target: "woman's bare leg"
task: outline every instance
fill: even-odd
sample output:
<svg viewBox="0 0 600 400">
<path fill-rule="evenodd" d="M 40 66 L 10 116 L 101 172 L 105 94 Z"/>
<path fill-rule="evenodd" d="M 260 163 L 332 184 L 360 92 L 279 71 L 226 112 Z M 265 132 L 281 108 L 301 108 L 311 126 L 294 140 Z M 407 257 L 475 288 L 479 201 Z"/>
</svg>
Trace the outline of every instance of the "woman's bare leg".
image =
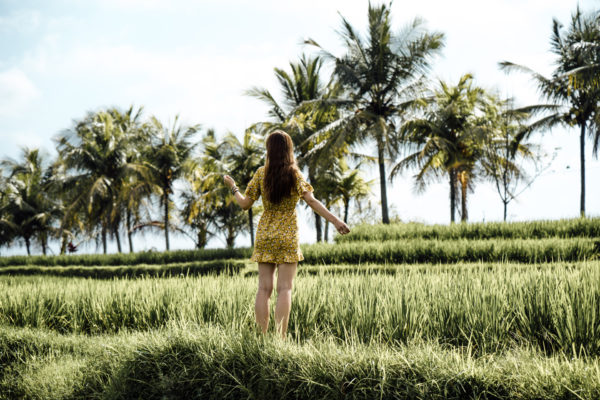
<svg viewBox="0 0 600 400">
<path fill-rule="evenodd" d="M 277 301 L 275 311 L 275 322 L 277 331 L 281 334 L 282 338 L 285 338 L 290 314 L 292 294 L 293 280 L 296 274 L 297 266 L 297 262 L 293 263 L 284 263 L 278 265 L 277 290 Z"/>
<path fill-rule="evenodd" d="M 273 289 L 274 277 L 276 268 L 276 264 L 268 263 L 258 263 L 259 280 L 258 285 L 258 289 L 255 302 L 255 315 L 257 324 L 260 326 L 262 333 L 266 333 L 268 328 L 270 311 L 269 304 L 269 300 Z"/>
</svg>

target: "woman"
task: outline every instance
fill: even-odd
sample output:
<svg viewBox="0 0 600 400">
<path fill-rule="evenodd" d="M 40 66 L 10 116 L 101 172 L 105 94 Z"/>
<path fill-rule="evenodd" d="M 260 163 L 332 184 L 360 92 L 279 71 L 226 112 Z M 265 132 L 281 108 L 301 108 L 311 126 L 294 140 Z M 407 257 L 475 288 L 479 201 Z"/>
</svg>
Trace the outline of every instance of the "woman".
<svg viewBox="0 0 600 400">
<path fill-rule="evenodd" d="M 263 200 L 264 212 L 259 221 L 254 249 L 251 260 L 258 263 L 259 281 L 255 304 L 256 321 L 265 334 L 269 323 L 269 301 L 273 288 L 275 271 L 278 267 L 277 288 L 277 301 L 275 311 L 275 324 L 277 330 L 285 339 L 290 312 L 292 285 L 298 262 L 304 259 L 299 245 L 297 217 L 295 207 L 300 197 L 316 212 L 335 226 L 339 233 L 344 234 L 349 232 L 348 226 L 324 207 L 321 202 L 314 198 L 312 186 L 305 181 L 296 164 L 291 137 L 285 132 L 278 130 L 268 135 L 266 142 L 267 154 L 265 166 L 259 168 L 249 183 L 244 196 L 240 193 L 233 179 L 227 174 L 224 178 L 225 184 L 230 187 L 237 203 L 246 211 L 262 194 Z"/>
</svg>

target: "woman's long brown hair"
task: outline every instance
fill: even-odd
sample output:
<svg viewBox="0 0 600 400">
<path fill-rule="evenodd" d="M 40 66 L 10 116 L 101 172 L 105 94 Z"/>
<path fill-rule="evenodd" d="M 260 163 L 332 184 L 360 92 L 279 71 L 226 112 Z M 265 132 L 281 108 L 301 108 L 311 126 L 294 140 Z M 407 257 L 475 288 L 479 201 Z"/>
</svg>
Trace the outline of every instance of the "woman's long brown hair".
<svg viewBox="0 0 600 400">
<path fill-rule="evenodd" d="M 265 196 L 268 201 L 275 204 L 280 203 L 283 198 L 291 196 L 291 192 L 296 184 L 296 175 L 298 169 L 293 152 L 293 143 L 291 138 L 285 131 L 277 130 L 269 134 L 266 141 L 267 154 L 264 180 L 265 190 Z"/>
</svg>

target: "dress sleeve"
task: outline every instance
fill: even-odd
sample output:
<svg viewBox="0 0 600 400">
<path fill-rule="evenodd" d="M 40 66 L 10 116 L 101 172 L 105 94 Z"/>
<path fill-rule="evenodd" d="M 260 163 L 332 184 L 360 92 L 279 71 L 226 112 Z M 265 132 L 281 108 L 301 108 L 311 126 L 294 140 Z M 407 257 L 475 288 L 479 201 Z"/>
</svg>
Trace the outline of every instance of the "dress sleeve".
<svg viewBox="0 0 600 400">
<path fill-rule="evenodd" d="M 252 178 L 248 184 L 245 192 L 245 196 L 252 198 L 255 202 L 259 198 L 261 194 L 262 172 L 263 168 L 262 167 L 257 170 Z"/>
<path fill-rule="evenodd" d="M 299 197 L 303 197 L 304 192 L 313 192 L 314 190 L 312 186 L 307 182 L 306 181 L 303 176 L 300 172 L 297 173 L 296 186 L 296 190 L 297 192 Z"/>
</svg>

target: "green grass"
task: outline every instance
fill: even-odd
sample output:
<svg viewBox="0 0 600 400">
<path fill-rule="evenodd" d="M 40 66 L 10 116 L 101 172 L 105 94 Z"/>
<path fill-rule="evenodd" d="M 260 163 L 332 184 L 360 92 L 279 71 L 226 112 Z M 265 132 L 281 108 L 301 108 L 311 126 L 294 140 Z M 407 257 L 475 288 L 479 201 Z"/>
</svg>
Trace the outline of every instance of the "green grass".
<svg viewBox="0 0 600 400">
<path fill-rule="evenodd" d="M 232 249 L 180 250 L 160 252 L 119 253 L 115 254 L 84 254 L 49 256 L 20 256 L 0 257 L 0 266 L 38 265 L 39 266 L 122 266 L 144 264 L 165 264 L 182 263 L 223 259 L 240 259 L 249 258 L 252 252 L 250 248 L 234 248 Z"/>
<path fill-rule="evenodd" d="M 270 399 L 292 398 L 305 399 L 338 399 L 343 398 L 374 399 L 597 399 L 600 395 L 600 365 L 597 360 L 544 356 L 530 349 L 518 348 L 502 354 L 474 357 L 470 349 L 450 349 L 435 343 L 419 341 L 393 348 L 378 344 L 340 343 L 324 338 L 302 343 L 291 341 L 285 342 L 271 336 L 261 337 L 251 331 L 174 324 L 162 330 L 93 337 L 70 335 L 64 336 L 44 331 L 0 327 L 0 399 L 174 399 L 178 398 L 237 399 L 243 398 Z"/>
<path fill-rule="evenodd" d="M 511 261 L 527 263 L 562 261 L 577 261 L 598 259 L 600 255 L 600 238 L 573 238 L 569 239 L 551 238 L 549 239 L 521 239 L 466 240 L 411 239 L 392 241 L 363 241 L 358 246 L 356 242 L 344 242 L 337 244 L 320 243 L 301 246 L 305 263 L 311 264 L 408 263 L 449 263 L 465 261 Z M 160 253 L 150 253 L 73 256 L 43 257 L 12 257 L 0 259 L 3 264 L 2 268 L 12 268 L 15 274 L 18 266 L 70 266 L 79 268 L 105 266 L 117 266 L 135 268 L 143 264 L 148 272 L 153 269 L 147 265 L 170 265 L 205 262 L 214 266 L 213 270 L 218 269 L 219 263 L 230 263 L 236 260 L 248 259 L 252 252 L 248 249 L 239 249 L 222 251 L 184 251 Z M 72 276 L 93 276 L 93 272 L 87 273 L 81 271 Z M 126 275 L 126 270 L 121 270 L 120 275 Z"/>
<path fill-rule="evenodd" d="M 532 239 L 585 237 L 589 238 L 600 237 L 600 217 L 582 219 L 542 220 L 537 221 L 517 222 L 458 223 L 451 225 L 429 225 L 418 223 L 397 223 L 385 225 L 364 225 L 354 226 L 348 235 L 335 235 L 335 241 L 339 243 L 359 241 L 379 241 L 409 239 L 439 239 L 444 240 L 467 239 L 473 239 L 477 240 L 498 238 L 509 239 Z"/>
<path fill-rule="evenodd" d="M 447 263 L 466 261 L 510 261 L 528 263 L 560 261 L 574 261 L 596 259 L 600 256 L 600 240 L 592 238 L 578 238 L 566 239 L 552 238 L 550 239 L 529 239 L 515 240 L 509 239 L 475 240 L 460 239 L 455 240 L 421 239 L 411 239 L 392 241 L 382 241 L 343 242 L 335 245 L 327 244 L 314 244 L 302 248 L 306 262 L 315 264 L 360 263 Z"/>
<path fill-rule="evenodd" d="M 396 345 L 417 339 L 432 340 L 455 347 L 469 346 L 480 354 L 489 354 L 516 346 L 529 346 L 550 354 L 554 353 L 600 355 L 600 262 L 589 262 L 530 265 L 512 264 L 413 265 L 397 266 L 395 274 L 379 273 L 377 268 L 370 273 L 304 274 L 296 278 L 289 330 L 292 339 L 303 340 L 325 335 L 344 341 Z M 256 278 L 236 275 L 174 278 L 148 278 L 112 280 L 42 277 L 0 277 L 0 325 L 42 328 L 64 333 L 82 333 L 95 334 L 147 330 L 163 327 L 173 321 L 205 325 L 209 324 L 240 331 L 254 326 L 253 303 L 257 285 Z"/>
<path fill-rule="evenodd" d="M 239 273 L 246 267 L 247 261 L 241 260 L 210 260 L 204 261 L 160 265 L 144 264 L 121 266 L 58 266 L 48 267 L 32 265 L 26 266 L 9 266 L 0 268 L 0 275 L 17 276 L 43 275 L 48 276 L 76 277 L 100 279 L 104 279 L 146 277 L 152 276 L 157 277 L 165 277 L 181 275 L 207 275 L 211 274 L 215 275 L 222 274 L 231 275 Z"/>
<path fill-rule="evenodd" d="M 341 398 L 422 399 L 599 399 L 600 391 L 600 218 L 574 220 L 432 226 L 413 224 L 355 227 L 350 235 L 336 238 L 337 244 L 302 245 L 305 261 L 300 265 L 295 283 L 287 342 L 257 334 L 253 307 L 257 284 L 257 265 L 248 261 L 252 249 L 222 249 L 124 254 L 0 258 L 0 399 L 138 399 L 212 398 L 217 399 Z"/>
</svg>

